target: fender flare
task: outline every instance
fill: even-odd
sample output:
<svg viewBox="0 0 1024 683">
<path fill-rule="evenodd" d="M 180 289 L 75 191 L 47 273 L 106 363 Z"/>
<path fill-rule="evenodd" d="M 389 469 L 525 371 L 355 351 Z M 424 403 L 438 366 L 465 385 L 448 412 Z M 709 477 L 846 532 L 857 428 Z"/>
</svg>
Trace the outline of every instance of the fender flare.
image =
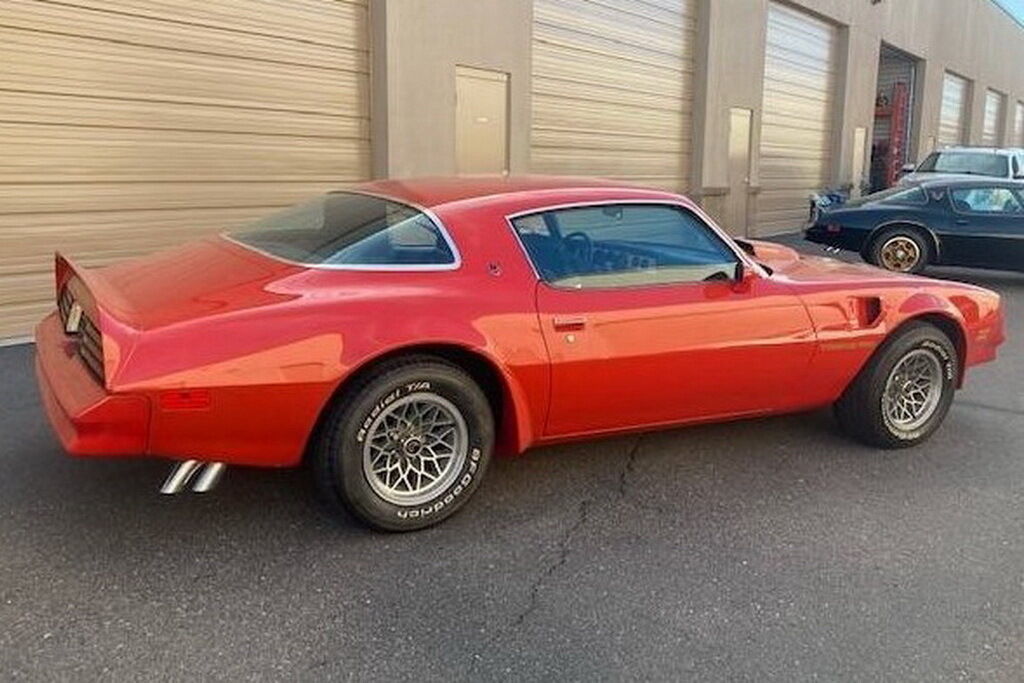
<svg viewBox="0 0 1024 683">
<path fill-rule="evenodd" d="M 453 352 L 485 364 L 499 383 L 503 413 L 495 425 L 495 452 L 502 455 L 519 455 L 536 441 L 527 395 L 519 381 L 508 371 L 506 367 L 487 350 L 465 342 L 448 338 L 429 338 L 393 344 L 361 359 L 350 367 L 340 379 L 323 404 L 307 438 L 307 445 L 315 438 L 324 417 L 332 404 L 352 383 L 359 375 L 370 370 L 376 365 L 398 356 L 416 354 L 436 355 L 445 358 L 447 352 Z"/>
</svg>

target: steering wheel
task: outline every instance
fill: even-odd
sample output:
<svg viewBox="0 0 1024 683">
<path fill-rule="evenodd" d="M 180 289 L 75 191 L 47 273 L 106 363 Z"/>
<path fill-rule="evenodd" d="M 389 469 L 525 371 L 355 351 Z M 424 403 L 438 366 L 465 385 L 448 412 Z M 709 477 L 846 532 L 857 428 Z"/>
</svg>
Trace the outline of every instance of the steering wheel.
<svg viewBox="0 0 1024 683">
<path fill-rule="evenodd" d="M 593 254 L 593 243 L 590 237 L 583 232 L 577 231 L 563 236 L 560 245 L 570 259 L 576 261 L 577 265 L 588 268 L 592 266 Z"/>
</svg>

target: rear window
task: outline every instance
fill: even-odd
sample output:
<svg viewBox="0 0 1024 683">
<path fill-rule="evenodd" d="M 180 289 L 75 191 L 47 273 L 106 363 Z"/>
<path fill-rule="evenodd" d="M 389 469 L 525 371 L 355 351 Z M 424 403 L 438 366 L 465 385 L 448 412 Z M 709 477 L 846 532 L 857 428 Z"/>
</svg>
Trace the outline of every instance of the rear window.
<svg viewBox="0 0 1024 683">
<path fill-rule="evenodd" d="M 926 172 L 947 173 L 1004 177 L 1008 177 L 1008 157 L 1002 155 L 977 152 L 945 152 L 934 152 L 926 158 L 918 168 L 916 172 Z"/>
<path fill-rule="evenodd" d="M 311 266 L 436 268 L 456 265 L 454 250 L 441 229 L 428 215 L 416 208 L 386 199 L 354 193 L 330 193 L 258 220 L 227 236 L 244 245 L 283 259 Z"/>
<path fill-rule="evenodd" d="M 919 186 L 909 188 L 903 187 L 894 187 L 857 198 L 848 201 L 836 208 L 854 208 L 870 203 L 903 204 L 923 205 L 927 203 L 927 195 Z"/>
<path fill-rule="evenodd" d="M 923 189 L 919 187 L 912 187 L 914 188 L 901 189 L 881 199 L 881 203 L 892 204 L 902 204 L 923 205 L 928 203 L 927 195 Z"/>
</svg>

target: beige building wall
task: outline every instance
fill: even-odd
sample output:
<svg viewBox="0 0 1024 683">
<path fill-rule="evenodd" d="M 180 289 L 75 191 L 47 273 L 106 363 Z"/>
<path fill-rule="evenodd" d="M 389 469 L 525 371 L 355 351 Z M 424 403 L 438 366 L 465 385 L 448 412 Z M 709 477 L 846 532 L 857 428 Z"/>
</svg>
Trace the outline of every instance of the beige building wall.
<svg viewBox="0 0 1024 683">
<path fill-rule="evenodd" d="M 509 172 L 522 173 L 529 171 L 530 99 L 532 0 L 370 0 L 372 69 L 371 110 L 374 176 L 403 177 L 456 173 L 456 67 L 461 65 L 505 73 L 509 75 Z"/>
<path fill-rule="evenodd" d="M 1024 30 L 990 0 L 884 0 L 877 4 L 847 0 L 801 0 L 791 4 L 838 24 L 844 37 L 839 66 L 840 78 L 832 175 L 834 185 L 851 185 L 856 129 L 864 126 L 870 134 L 874 121 L 874 103 L 880 45 L 884 42 L 922 60 L 919 64 L 912 146 L 919 159 L 930 150 L 937 135 L 944 72 L 948 69 L 970 79 L 972 95 L 967 125 L 969 142 L 980 144 L 986 88 L 1008 94 L 1008 102 L 1024 98 Z M 730 184 L 727 172 L 728 112 L 731 107 L 753 107 L 755 114 L 754 135 L 758 136 L 764 66 L 765 18 L 768 0 L 703 0 L 702 43 L 707 54 L 701 111 L 694 113 L 697 156 L 700 161 L 694 171 L 694 192 L 713 215 L 723 216 Z M 755 158 L 751 180 L 751 216 L 755 216 L 759 182 Z M 1011 116 L 1004 120 L 1004 139 L 1010 139 Z"/>
<path fill-rule="evenodd" d="M 374 175 L 394 177 L 455 172 L 455 66 L 462 65 L 506 72 L 510 76 L 509 149 L 510 173 L 530 172 L 531 127 L 532 55 L 535 3 L 531 0 L 370 0 L 373 55 L 372 91 Z M 971 143 L 981 142 L 985 90 L 991 88 L 1006 94 L 1008 103 L 1024 97 L 1024 30 L 990 0 L 883 0 L 879 3 L 845 0 L 796 0 L 786 3 L 835 24 L 839 34 L 830 175 L 831 186 L 852 186 L 855 162 L 869 159 L 880 46 L 883 42 L 919 59 L 910 145 L 918 160 L 933 147 L 938 131 L 944 72 L 949 70 L 968 78 L 972 87 L 966 133 Z M 762 188 L 759 175 L 768 0 L 697 0 L 694 57 L 689 193 L 717 217 L 723 216 L 734 192 L 748 194 L 749 225 L 755 222 Z M 738 186 L 728 178 L 729 110 L 738 107 L 753 111 L 749 183 Z M 600 0 L 572 0 L 573 12 L 607 13 L 607 3 Z M 1011 140 L 1013 117 L 1005 116 L 1003 139 Z M 863 139 L 866 149 L 855 151 L 856 139 Z M 658 8 L 676 6 L 672 3 L 653 3 Z"/>
</svg>

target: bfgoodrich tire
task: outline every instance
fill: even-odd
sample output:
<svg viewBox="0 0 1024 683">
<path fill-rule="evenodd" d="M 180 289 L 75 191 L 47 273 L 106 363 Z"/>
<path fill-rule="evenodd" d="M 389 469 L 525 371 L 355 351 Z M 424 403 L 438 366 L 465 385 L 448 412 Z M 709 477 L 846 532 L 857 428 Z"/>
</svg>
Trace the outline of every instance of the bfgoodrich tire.
<svg viewBox="0 0 1024 683">
<path fill-rule="evenodd" d="M 414 356 L 387 362 L 346 392 L 329 410 L 313 450 L 315 478 L 320 492 L 329 504 L 342 506 L 370 527 L 391 531 L 410 531 L 436 524 L 458 511 L 477 489 L 490 461 L 494 438 L 494 420 L 488 400 L 474 380 L 460 368 L 434 356 Z"/>
<path fill-rule="evenodd" d="M 835 414 L 842 428 L 853 437 L 871 446 L 890 449 L 913 446 L 927 440 L 941 425 L 953 400 L 958 374 L 958 356 L 952 341 L 940 330 L 929 323 L 913 322 L 905 326 L 883 344 L 835 404 Z"/>
</svg>

